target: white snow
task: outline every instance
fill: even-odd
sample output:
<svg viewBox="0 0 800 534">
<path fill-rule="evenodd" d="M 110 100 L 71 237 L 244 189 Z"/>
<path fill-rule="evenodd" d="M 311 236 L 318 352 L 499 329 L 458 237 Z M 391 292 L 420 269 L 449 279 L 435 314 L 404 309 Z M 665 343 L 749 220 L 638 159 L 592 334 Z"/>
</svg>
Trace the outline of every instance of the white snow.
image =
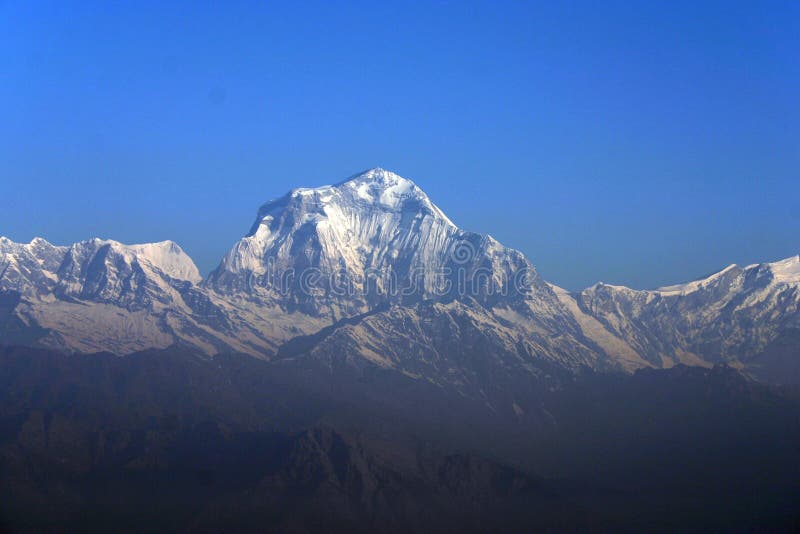
<svg viewBox="0 0 800 534">
<path fill-rule="evenodd" d="M 129 260 L 136 259 L 154 267 L 171 278 L 197 283 L 201 281 L 202 277 L 193 261 L 175 242 L 168 240 L 160 242 L 128 245 L 114 240 L 95 238 L 75 245 L 91 244 L 97 247 L 108 245 L 115 251 L 121 254 Z"/>
<path fill-rule="evenodd" d="M 791 284 L 800 283 L 800 255 L 798 255 L 776 262 L 768 264 L 776 283 Z"/>
<path fill-rule="evenodd" d="M 420 198 L 425 196 L 414 183 L 398 175 L 382 169 L 372 169 L 345 182 L 341 185 L 348 187 L 354 191 L 357 198 L 366 202 L 378 204 L 386 208 L 395 209 L 401 206 L 404 199 L 415 195 Z"/>
<path fill-rule="evenodd" d="M 343 264 L 350 273 L 362 273 L 367 269 L 385 269 L 398 258 L 406 257 L 408 263 L 402 269 L 410 269 L 416 266 L 436 266 L 448 260 L 448 244 L 459 237 L 459 231 L 413 182 L 383 169 L 372 169 L 335 185 L 309 189 L 295 189 L 288 196 L 265 204 L 260 209 L 255 232 L 239 241 L 224 258 L 220 270 L 231 273 L 264 273 L 268 262 L 287 267 L 297 264 L 297 254 L 310 249 L 317 249 L 319 266 L 339 269 Z"/>
<path fill-rule="evenodd" d="M 720 277 L 738 266 L 735 264 L 731 264 L 725 268 L 705 278 L 685 283 L 662 287 L 655 290 L 658 293 L 665 296 L 680 295 L 685 295 L 696 291 L 707 286 Z"/>
<path fill-rule="evenodd" d="M 372 185 L 367 182 L 362 183 L 355 186 L 357 196 L 361 199 L 369 202 L 373 202 L 374 200 L 373 196 L 370 193 L 370 186 Z"/>
</svg>

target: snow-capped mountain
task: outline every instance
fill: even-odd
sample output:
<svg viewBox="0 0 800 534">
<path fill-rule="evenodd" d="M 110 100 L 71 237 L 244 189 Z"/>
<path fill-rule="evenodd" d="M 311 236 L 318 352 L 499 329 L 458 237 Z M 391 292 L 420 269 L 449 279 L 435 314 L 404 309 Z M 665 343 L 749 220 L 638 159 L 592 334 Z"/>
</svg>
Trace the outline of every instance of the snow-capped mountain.
<svg viewBox="0 0 800 534">
<path fill-rule="evenodd" d="M 208 320 L 196 311 L 208 299 L 193 289 L 202 279 L 194 262 L 172 241 L 137 245 L 126 245 L 112 240 L 92 239 L 64 247 L 53 246 L 39 237 L 28 244 L 16 244 L 2 237 L 0 244 L 0 289 L 8 307 L 1 318 L 4 342 L 25 342 L 77 352 L 106 351 L 122 354 L 146 348 L 161 348 L 184 342 L 211 354 L 229 343 L 217 339 L 220 332 L 202 325 Z"/>
<path fill-rule="evenodd" d="M 596 346 L 587 346 L 578 326 L 550 287 L 521 253 L 503 246 L 492 238 L 457 228 L 414 182 L 382 169 L 372 169 L 332 186 L 296 190 L 261 207 L 249 233 L 233 247 L 204 285 L 212 294 L 233 304 L 231 310 L 240 320 L 231 322 L 251 336 L 262 334 L 267 325 L 253 330 L 253 324 L 268 317 L 275 347 L 299 334 L 310 335 L 325 327 L 355 316 L 369 316 L 361 326 L 377 321 L 401 335 L 411 336 L 407 314 L 429 313 L 434 302 L 442 304 L 435 312 L 447 315 L 468 309 L 484 331 L 491 331 L 503 350 L 512 353 L 537 352 L 542 359 L 557 358 L 562 365 L 573 367 L 617 366 L 618 362 L 599 362 Z M 351 337 L 344 343 L 360 356 L 370 359 L 375 350 L 374 341 L 367 343 L 356 328 L 347 328 L 334 338 Z M 331 350 L 318 346 L 313 353 L 319 355 Z M 533 342 L 540 350 L 527 346 Z"/>
<path fill-rule="evenodd" d="M 234 351 L 287 362 L 308 361 L 327 368 L 384 369 L 458 390 L 460 394 L 488 388 L 486 376 L 549 376 L 555 368 L 571 373 L 585 369 L 630 371 L 643 367 L 666 367 L 679 363 L 707 365 L 724 361 L 769 380 L 799 367 L 793 355 L 800 346 L 800 258 L 742 268 L 731 266 L 712 276 L 686 284 L 645 291 L 600 284 L 574 294 L 545 282 L 524 255 L 486 236 L 458 228 L 415 183 L 383 169 L 372 169 L 334 185 L 293 191 L 262 206 L 248 234 L 237 242 L 205 281 L 190 258 L 172 241 L 134 246 L 97 238 L 60 248 L 38 238 L 25 245 L 0 238 L 0 334 L 3 342 L 41 345 L 79 352 L 106 350 L 119 354 L 179 344 L 208 355 Z"/>
<path fill-rule="evenodd" d="M 41 238 L 36 238 L 27 244 L 16 243 L 4 237 L 0 237 L 0 282 L 4 290 L 17 292 L 27 295 L 34 295 L 38 293 L 48 293 L 53 292 L 57 278 L 56 274 L 67 251 L 67 247 L 60 247 L 52 245 Z"/>
<path fill-rule="evenodd" d="M 532 265 L 518 252 L 504 247 L 490 237 L 462 230 L 454 225 L 415 183 L 386 170 L 372 169 L 333 186 L 294 190 L 285 196 L 262 206 L 249 233 L 233 247 L 210 277 L 208 284 L 222 293 L 241 292 L 279 303 L 289 310 L 297 309 L 313 316 L 324 316 L 334 320 L 365 312 L 387 303 L 412 303 L 431 299 L 440 300 L 466 293 L 484 303 L 498 300 L 497 295 L 508 297 L 536 275 Z"/>
<path fill-rule="evenodd" d="M 4 237 L 0 237 L 0 264 L 4 288 L 19 291 L 25 294 L 33 294 L 52 291 L 71 296 L 85 296 L 90 292 L 96 297 L 120 303 L 133 298 L 142 283 L 159 279 L 170 279 L 198 283 L 202 278 L 194 263 L 176 243 L 170 241 L 138 245 L 127 245 L 111 240 L 92 239 L 74 244 L 68 247 L 55 246 L 38 237 L 27 244 L 15 243 Z"/>
<path fill-rule="evenodd" d="M 800 278 L 800 255 L 785 260 L 742 267 L 731 265 L 710 276 L 687 283 L 651 290 L 635 290 L 624 287 L 597 284 L 574 295 L 563 295 L 571 303 L 576 313 L 595 320 L 653 366 L 668 367 L 677 363 L 704 365 L 723 363 L 748 370 L 755 375 L 780 380 L 781 369 L 788 367 L 798 372 L 800 349 Z"/>
</svg>

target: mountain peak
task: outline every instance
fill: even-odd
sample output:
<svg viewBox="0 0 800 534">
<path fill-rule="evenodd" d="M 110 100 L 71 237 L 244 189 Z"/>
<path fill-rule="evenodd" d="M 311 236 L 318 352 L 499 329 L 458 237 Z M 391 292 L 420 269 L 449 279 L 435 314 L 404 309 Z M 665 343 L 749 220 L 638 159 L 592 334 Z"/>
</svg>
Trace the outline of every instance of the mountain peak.
<svg viewBox="0 0 800 534">
<path fill-rule="evenodd" d="M 396 206 L 398 199 L 407 198 L 428 199 L 427 195 L 412 181 L 388 170 L 377 167 L 353 175 L 346 179 L 333 185 L 329 185 L 313 188 L 295 188 L 289 194 L 289 198 L 304 197 L 319 197 L 323 199 L 330 198 L 328 194 L 334 192 L 342 193 L 349 197 L 353 196 L 358 200 L 390 206 Z"/>
<path fill-rule="evenodd" d="M 396 208 L 403 204 L 405 200 L 410 199 L 421 201 L 425 204 L 432 205 L 426 194 L 412 181 L 389 171 L 379 168 L 375 168 L 354 176 L 334 187 L 341 189 L 350 189 L 358 200 L 371 204 L 376 204 L 390 208 Z"/>
<path fill-rule="evenodd" d="M 260 207 L 256 220 L 247 235 L 252 236 L 265 224 L 289 212 L 297 216 L 293 220 L 302 224 L 307 222 L 338 218 L 344 212 L 359 211 L 427 214 L 449 226 L 456 227 L 452 222 L 429 198 L 423 190 L 412 181 L 397 174 L 381 168 L 373 168 L 352 176 L 338 183 L 312 188 L 295 188 L 282 197 L 269 201 Z"/>
<path fill-rule="evenodd" d="M 170 240 L 158 242 L 135 244 L 127 244 L 114 240 L 95 237 L 71 245 L 71 254 L 78 257 L 92 258 L 100 249 L 107 247 L 128 261 L 142 261 L 151 265 L 171 278 L 198 283 L 203 279 L 193 261 L 178 244 Z"/>
<path fill-rule="evenodd" d="M 800 283 L 800 255 L 796 255 L 779 261 L 768 264 L 769 267 L 775 281 L 780 283 L 795 284 Z"/>
<path fill-rule="evenodd" d="M 5 236 L 0 236 L 0 244 L 4 245 L 27 246 L 40 246 L 38 245 L 54 246 L 43 238 L 38 236 L 33 238 L 29 243 L 17 242 Z"/>
<path fill-rule="evenodd" d="M 401 176 L 395 173 L 379 167 L 375 167 L 356 174 L 335 185 L 339 186 L 350 183 L 372 183 L 377 185 L 394 186 L 400 184 L 405 184 L 416 187 L 412 181 Z"/>
</svg>

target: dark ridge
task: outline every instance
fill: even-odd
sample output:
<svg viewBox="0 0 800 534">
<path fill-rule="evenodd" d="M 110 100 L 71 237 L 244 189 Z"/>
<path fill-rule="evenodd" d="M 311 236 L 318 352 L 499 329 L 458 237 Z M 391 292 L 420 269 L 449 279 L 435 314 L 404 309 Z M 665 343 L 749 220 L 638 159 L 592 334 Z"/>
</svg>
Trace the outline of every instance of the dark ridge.
<svg viewBox="0 0 800 534">
<path fill-rule="evenodd" d="M 307 352 L 342 326 L 352 325 L 356 325 L 368 317 L 388 310 L 391 306 L 387 303 L 384 303 L 365 313 L 342 319 L 328 326 L 321 329 L 313 334 L 297 336 L 289 340 L 280 346 L 276 354 L 277 359 L 293 358 Z"/>
<path fill-rule="evenodd" d="M 751 381 L 730 367 L 643 370 L 633 375 L 587 374 L 531 400 L 540 405 L 540 416 L 511 420 L 484 417 L 481 405 L 465 402 L 452 392 L 414 386 L 414 381 L 392 383 L 389 376 L 366 373 L 349 381 L 323 373 L 317 382 L 305 380 L 308 370 L 229 353 L 210 360 L 175 347 L 162 351 L 146 351 L 122 358 L 108 354 L 66 355 L 44 350 L 8 346 L 0 348 L 0 522 L 11 531 L 76 530 L 166 531 L 187 530 L 289 531 L 293 532 L 522 531 L 538 528 L 580 530 L 789 529 L 800 524 L 800 405 L 795 394 Z M 374 390 L 385 393 L 377 402 L 369 401 Z M 451 433 L 454 421 L 463 434 Z M 498 442 L 517 446 L 497 448 Z"/>
</svg>

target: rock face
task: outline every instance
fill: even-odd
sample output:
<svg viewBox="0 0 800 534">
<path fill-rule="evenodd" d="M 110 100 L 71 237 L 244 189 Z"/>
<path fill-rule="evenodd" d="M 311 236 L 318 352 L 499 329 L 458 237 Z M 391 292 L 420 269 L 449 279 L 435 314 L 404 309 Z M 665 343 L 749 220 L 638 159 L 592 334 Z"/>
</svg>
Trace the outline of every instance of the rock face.
<svg viewBox="0 0 800 534">
<path fill-rule="evenodd" d="M 5 291 L 14 291 L 28 295 L 41 294 L 52 292 L 55 286 L 57 272 L 67 251 L 67 247 L 57 247 L 40 238 L 36 238 L 28 244 L 15 243 L 4 237 L 0 237 L 0 281 Z"/>
<path fill-rule="evenodd" d="M 575 374 L 584 369 L 630 371 L 644 367 L 667 367 L 680 363 L 705 366 L 724 362 L 771 381 L 800 379 L 796 358 L 800 337 L 800 257 L 742 268 L 732 266 L 712 276 L 686 284 L 646 292 L 601 284 L 573 294 L 545 282 L 524 255 L 487 236 L 458 229 L 415 183 L 383 169 L 372 169 L 332 186 L 295 190 L 262 206 L 249 233 L 237 242 L 205 281 L 190 258 L 172 241 L 134 246 L 97 238 L 61 248 L 38 238 L 25 245 L 0 238 L 0 342 L 35 345 L 75 352 L 108 351 L 119 354 L 177 344 L 208 355 L 236 351 L 263 358 L 313 362 L 332 368 L 387 370 L 463 392 L 488 387 L 492 375 L 550 377 L 555 369 Z"/>
</svg>

